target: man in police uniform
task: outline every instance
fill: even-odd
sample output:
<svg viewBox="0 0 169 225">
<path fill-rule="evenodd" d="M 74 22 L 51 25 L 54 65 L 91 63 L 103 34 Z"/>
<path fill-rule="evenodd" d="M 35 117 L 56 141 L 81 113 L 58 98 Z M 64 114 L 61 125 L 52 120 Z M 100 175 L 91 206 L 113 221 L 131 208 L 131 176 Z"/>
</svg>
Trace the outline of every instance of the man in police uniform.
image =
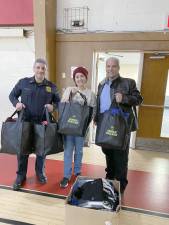
<svg viewBox="0 0 169 225">
<path fill-rule="evenodd" d="M 57 107 L 58 103 L 60 100 L 59 94 L 55 85 L 51 82 L 44 78 L 47 70 L 47 64 L 45 60 L 40 58 L 35 61 L 33 68 L 34 76 L 32 77 L 27 77 L 22 79 L 18 82 L 10 93 L 9 98 L 16 110 L 21 111 L 24 107 L 24 120 L 30 122 L 41 123 L 43 119 L 43 115 L 44 107 L 47 107 L 48 111 L 50 112 L 54 111 Z M 19 190 L 23 183 L 26 179 L 28 160 L 29 155 L 25 155 L 19 154 L 17 157 L 18 161 L 18 165 L 17 176 L 15 181 L 13 185 L 13 190 Z M 36 155 L 35 169 L 37 177 L 39 182 L 43 184 L 47 182 L 47 179 L 44 172 L 45 156 Z M 18 100 L 19 97 L 21 97 L 21 101 Z"/>
</svg>

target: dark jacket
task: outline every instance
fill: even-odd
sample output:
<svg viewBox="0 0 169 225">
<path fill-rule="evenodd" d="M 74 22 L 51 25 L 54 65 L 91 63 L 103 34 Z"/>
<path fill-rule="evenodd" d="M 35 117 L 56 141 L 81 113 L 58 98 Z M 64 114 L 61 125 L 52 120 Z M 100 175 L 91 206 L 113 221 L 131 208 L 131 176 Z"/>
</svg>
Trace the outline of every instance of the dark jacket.
<svg viewBox="0 0 169 225">
<path fill-rule="evenodd" d="M 16 105 L 19 101 L 19 97 L 21 97 L 20 103 L 21 102 L 26 106 L 24 114 L 24 119 L 27 121 L 32 121 L 39 122 L 44 119 L 43 118 L 43 113 L 45 104 L 53 104 L 55 109 L 57 107 L 58 103 L 60 100 L 59 94 L 57 90 L 56 85 L 49 81 L 45 79 L 44 79 L 42 83 L 37 84 L 39 83 L 36 82 L 34 77 L 27 77 L 18 81 L 18 82 L 10 93 L 9 98 L 15 108 Z"/>
<path fill-rule="evenodd" d="M 136 85 L 135 81 L 133 79 L 125 78 L 118 76 L 117 78 L 112 81 L 111 88 L 111 97 L 112 103 L 114 99 L 115 101 L 115 93 L 119 92 L 122 93 L 123 97 L 122 101 L 120 104 L 121 107 L 124 112 L 129 112 L 130 117 L 129 115 L 128 124 L 129 126 L 131 131 L 135 131 L 137 128 L 137 121 L 136 110 L 136 106 L 141 104 L 143 100 L 142 95 L 141 97 L 140 93 L 137 88 Z M 98 122 L 100 113 L 100 96 L 103 88 L 107 80 L 108 79 L 104 79 L 99 85 L 98 87 L 97 100 L 97 106 L 95 120 L 96 124 Z"/>
</svg>

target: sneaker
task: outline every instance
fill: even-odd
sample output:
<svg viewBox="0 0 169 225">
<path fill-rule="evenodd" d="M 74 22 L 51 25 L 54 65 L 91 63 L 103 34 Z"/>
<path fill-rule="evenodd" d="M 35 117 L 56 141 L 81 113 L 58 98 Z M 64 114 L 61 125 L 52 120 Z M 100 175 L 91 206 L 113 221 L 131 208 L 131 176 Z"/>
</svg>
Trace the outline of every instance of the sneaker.
<svg viewBox="0 0 169 225">
<path fill-rule="evenodd" d="M 13 185 L 13 190 L 16 191 L 20 190 L 20 189 L 25 181 L 26 179 L 26 177 L 22 177 L 18 176 L 17 177 Z"/>
<path fill-rule="evenodd" d="M 47 182 L 47 177 L 43 174 L 36 174 L 38 181 L 42 184 L 48 183 Z"/>
<path fill-rule="evenodd" d="M 69 180 L 68 178 L 64 177 L 60 183 L 60 187 L 62 188 L 66 188 L 68 186 Z"/>
<path fill-rule="evenodd" d="M 81 175 L 80 171 L 79 173 L 75 174 L 76 177 Z"/>
</svg>

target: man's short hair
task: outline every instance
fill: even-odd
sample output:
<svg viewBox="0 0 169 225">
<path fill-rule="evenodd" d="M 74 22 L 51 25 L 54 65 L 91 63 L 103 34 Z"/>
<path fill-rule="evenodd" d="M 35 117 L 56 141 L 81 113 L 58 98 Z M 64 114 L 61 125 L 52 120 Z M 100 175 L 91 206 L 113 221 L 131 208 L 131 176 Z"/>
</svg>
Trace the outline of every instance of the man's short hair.
<svg viewBox="0 0 169 225">
<path fill-rule="evenodd" d="M 37 58 L 34 63 L 34 67 L 36 63 L 41 63 L 45 65 L 46 65 L 47 68 L 47 61 L 45 59 L 41 58 Z"/>
<path fill-rule="evenodd" d="M 107 61 L 112 60 L 116 62 L 119 68 L 120 66 L 120 62 L 118 58 L 114 57 L 109 57 L 106 61 L 106 65 L 107 63 Z"/>
</svg>

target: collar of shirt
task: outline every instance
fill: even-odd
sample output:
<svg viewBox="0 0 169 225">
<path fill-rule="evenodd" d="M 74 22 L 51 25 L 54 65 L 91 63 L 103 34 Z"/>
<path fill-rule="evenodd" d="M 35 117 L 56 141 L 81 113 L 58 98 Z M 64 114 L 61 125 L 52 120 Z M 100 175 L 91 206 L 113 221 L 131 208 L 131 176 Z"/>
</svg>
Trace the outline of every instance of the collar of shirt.
<svg viewBox="0 0 169 225">
<path fill-rule="evenodd" d="M 118 74 L 114 76 L 112 77 L 114 78 L 109 79 L 111 78 L 106 78 L 106 79 L 105 83 L 111 85 L 113 81 L 120 77 L 120 75 Z"/>
<path fill-rule="evenodd" d="M 31 83 L 35 83 L 39 85 L 39 86 L 43 85 L 47 86 L 45 85 L 48 85 L 48 82 L 45 78 L 42 82 L 43 83 L 37 83 L 35 79 L 35 76 L 31 77 L 29 82 Z"/>
</svg>

